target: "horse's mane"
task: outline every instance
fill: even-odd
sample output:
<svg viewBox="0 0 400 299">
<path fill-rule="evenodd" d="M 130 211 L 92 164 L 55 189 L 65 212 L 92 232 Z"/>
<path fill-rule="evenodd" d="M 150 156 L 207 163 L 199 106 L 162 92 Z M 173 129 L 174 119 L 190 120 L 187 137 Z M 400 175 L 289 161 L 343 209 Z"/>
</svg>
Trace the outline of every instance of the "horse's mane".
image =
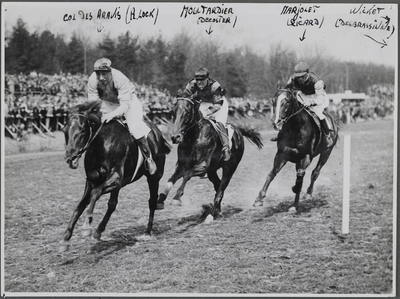
<svg viewBox="0 0 400 299">
<path fill-rule="evenodd" d="M 99 117 L 100 117 L 100 113 L 101 101 L 97 100 L 95 101 L 88 101 L 81 104 L 79 104 L 72 108 L 71 111 L 72 114 L 76 113 L 83 114 L 93 114 Z"/>
</svg>

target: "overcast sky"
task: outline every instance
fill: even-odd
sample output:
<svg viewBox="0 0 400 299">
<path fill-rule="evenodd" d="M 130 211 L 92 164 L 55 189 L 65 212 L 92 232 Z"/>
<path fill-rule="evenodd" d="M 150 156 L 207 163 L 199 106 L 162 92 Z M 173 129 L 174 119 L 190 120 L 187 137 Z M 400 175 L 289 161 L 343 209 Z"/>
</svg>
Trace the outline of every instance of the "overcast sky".
<svg viewBox="0 0 400 299">
<path fill-rule="evenodd" d="M 314 4 L 278 4 L 268 3 L 260 4 L 238 3 L 148 3 L 144 2 L 140 3 L 114 2 L 110 3 L 48 2 L 44 3 L 24 2 L 6 3 L 2 2 L 2 30 L 9 33 L 19 17 L 27 24 L 30 32 L 48 29 L 53 33 L 69 36 L 74 31 L 89 39 L 93 42 L 97 42 L 107 35 L 113 38 L 129 30 L 133 36 L 145 37 L 162 34 L 167 40 L 184 29 L 195 38 L 202 38 L 220 42 L 228 47 L 244 45 L 248 45 L 258 53 L 267 54 L 271 44 L 280 43 L 295 50 L 301 56 L 317 47 L 322 55 L 333 56 L 342 61 L 369 62 L 397 67 L 398 40 L 398 6 L 391 4 Z"/>
</svg>

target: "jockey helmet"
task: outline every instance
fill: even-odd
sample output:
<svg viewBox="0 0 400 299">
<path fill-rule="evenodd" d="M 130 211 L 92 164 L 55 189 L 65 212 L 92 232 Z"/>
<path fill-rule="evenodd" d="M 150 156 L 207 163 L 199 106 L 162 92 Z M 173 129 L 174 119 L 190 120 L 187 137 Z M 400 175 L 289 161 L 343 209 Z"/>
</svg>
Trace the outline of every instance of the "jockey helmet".
<svg viewBox="0 0 400 299">
<path fill-rule="evenodd" d="M 205 68 L 199 68 L 195 73 L 195 79 L 204 80 L 208 78 L 209 77 L 209 73 L 207 69 Z"/>
<path fill-rule="evenodd" d="M 299 62 L 295 67 L 294 74 L 295 77 L 299 77 L 303 76 L 309 72 L 309 68 L 307 64 L 303 62 Z"/>
<path fill-rule="evenodd" d="M 96 61 L 94 65 L 94 71 L 111 71 L 111 61 L 109 59 L 105 58 L 101 58 Z"/>
</svg>

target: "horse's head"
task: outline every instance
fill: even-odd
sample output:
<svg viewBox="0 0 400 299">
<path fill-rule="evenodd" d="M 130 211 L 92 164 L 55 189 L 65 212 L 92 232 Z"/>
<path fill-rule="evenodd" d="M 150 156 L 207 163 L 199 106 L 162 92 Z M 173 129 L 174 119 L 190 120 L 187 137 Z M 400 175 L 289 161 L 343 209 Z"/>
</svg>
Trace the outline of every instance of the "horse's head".
<svg viewBox="0 0 400 299">
<path fill-rule="evenodd" d="M 79 159 L 83 153 L 83 150 L 88 142 L 92 133 L 92 130 L 89 121 L 88 117 L 84 114 L 72 114 L 63 130 L 65 138 L 65 149 L 66 153 L 65 158 L 70 168 L 75 169 L 79 166 L 78 165 Z"/>
<path fill-rule="evenodd" d="M 68 121 L 63 130 L 65 138 L 65 147 L 66 153 L 65 158 L 70 168 L 75 169 L 78 167 L 78 163 L 81 156 L 87 148 L 93 136 L 93 128 L 101 122 L 98 114 L 99 106 L 98 102 L 89 103 L 91 102 L 79 105 L 72 109 Z"/>
<path fill-rule="evenodd" d="M 174 125 L 172 130 L 171 139 L 174 144 L 178 144 L 182 141 L 184 136 L 190 128 L 191 128 L 195 125 L 199 118 L 199 113 L 198 111 L 199 103 L 195 102 L 194 100 L 186 98 L 178 98 L 174 111 L 175 117 Z"/>
<path fill-rule="evenodd" d="M 295 112 L 298 108 L 297 101 L 294 94 L 292 90 L 286 89 L 279 89 L 275 95 L 273 99 L 273 120 L 272 118 L 274 129 L 280 131 L 283 125 L 289 118 L 293 116 Z"/>
</svg>

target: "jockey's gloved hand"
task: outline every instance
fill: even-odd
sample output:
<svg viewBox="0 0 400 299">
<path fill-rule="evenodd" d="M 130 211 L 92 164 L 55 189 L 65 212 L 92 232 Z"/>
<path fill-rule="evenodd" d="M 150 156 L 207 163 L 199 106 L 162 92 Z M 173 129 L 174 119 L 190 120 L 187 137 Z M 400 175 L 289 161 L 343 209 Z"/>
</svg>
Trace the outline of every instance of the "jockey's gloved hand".
<svg viewBox="0 0 400 299">
<path fill-rule="evenodd" d="M 112 120 L 115 116 L 112 112 L 110 113 L 103 114 L 101 119 L 102 123 L 106 123 Z"/>
<path fill-rule="evenodd" d="M 304 100 L 304 104 L 303 104 L 307 109 L 307 107 L 311 107 L 316 105 L 314 101 L 309 99 L 305 99 L 307 100 Z"/>
</svg>

